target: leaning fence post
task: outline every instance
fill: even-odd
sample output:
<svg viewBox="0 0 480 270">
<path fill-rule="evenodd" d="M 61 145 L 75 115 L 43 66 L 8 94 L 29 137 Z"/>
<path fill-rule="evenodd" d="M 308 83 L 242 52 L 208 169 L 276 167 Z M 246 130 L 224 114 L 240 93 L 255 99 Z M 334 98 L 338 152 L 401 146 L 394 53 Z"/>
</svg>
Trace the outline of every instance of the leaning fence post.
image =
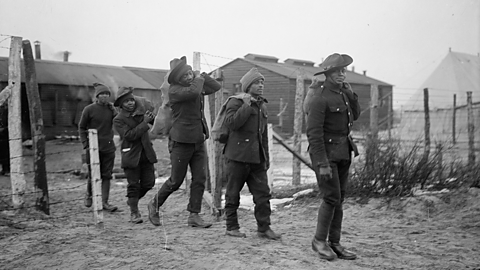
<svg viewBox="0 0 480 270">
<path fill-rule="evenodd" d="M 368 135 L 366 154 L 366 165 L 369 171 L 373 171 L 376 158 L 375 155 L 376 151 L 375 150 L 377 144 L 378 138 L 378 129 L 379 131 L 378 122 L 378 113 L 379 93 L 377 85 L 372 84 L 370 90 L 370 132 Z"/>
<path fill-rule="evenodd" d="M 102 179 L 101 181 L 100 170 L 99 152 L 98 145 L 98 134 L 96 129 L 89 129 L 88 131 L 90 160 L 91 176 L 90 176 L 92 187 L 92 193 L 94 216 L 94 220 L 96 227 L 102 229 L 104 228 L 103 217 L 103 211 L 101 187 Z"/>
<path fill-rule="evenodd" d="M 36 208 L 48 215 L 50 214 L 48 188 L 45 158 L 45 140 L 43 120 L 41 103 L 38 88 L 36 76 L 35 63 L 33 56 L 31 45 L 29 40 L 23 40 L 23 51 L 25 71 L 25 81 L 27 97 L 29 106 L 29 110 L 32 140 L 34 155 L 34 161 L 33 166 L 35 174 L 34 180 L 36 193 Z"/>
<path fill-rule="evenodd" d="M 454 146 L 456 143 L 456 94 L 454 94 L 453 97 L 453 108 L 452 125 L 452 140 Z"/>
<path fill-rule="evenodd" d="M 22 145 L 21 105 L 21 70 L 20 55 L 22 43 L 22 37 L 12 37 L 8 65 L 8 83 L 11 88 L 11 95 L 9 99 L 8 111 L 9 115 L 8 124 L 9 139 L 10 161 L 10 174 L 12 193 L 12 203 L 15 208 L 20 208 L 25 204 L 24 195 L 26 188 L 26 184 L 24 168 L 24 159 Z"/>
<path fill-rule="evenodd" d="M 468 143 L 469 147 L 468 158 L 468 162 L 469 166 L 473 166 L 475 162 L 475 156 L 474 135 L 474 121 L 473 110 L 472 97 L 472 93 L 471 91 L 467 91 L 467 117 Z"/>
</svg>

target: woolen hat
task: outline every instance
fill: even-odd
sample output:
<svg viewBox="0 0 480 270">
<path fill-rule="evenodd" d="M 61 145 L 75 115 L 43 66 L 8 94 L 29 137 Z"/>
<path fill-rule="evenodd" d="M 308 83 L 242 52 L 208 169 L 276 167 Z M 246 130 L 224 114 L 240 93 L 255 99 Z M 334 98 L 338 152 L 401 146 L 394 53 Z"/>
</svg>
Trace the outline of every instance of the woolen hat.
<svg viewBox="0 0 480 270">
<path fill-rule="evenodd" d="M 167 80 L 169 84 L 178 83 L 180 79 L 187 71 L 192 70 L 192 67 L 186 64 L 186 57 L 182 56 L 180 59 L 176 58 L 170 61 L 170 73 Z"/>
<path fill-rule="evenodd" d="M 114 105 L 115 107 L 119 107 L 123 102 L 125 100 L 130 98 L 134 98 L 133 93 L 133 88 L 131 87 L 120 87 L 118 91 L 118 95 L 115 101 L 114 100 Z"/>
<path fill-rule="evenodd" d="M 100 83 L 94 83 L 93 86 L 95 90 L 94 96 L 97 97 L 98 97 L 99 94 L 104 93 L 109 93 L 107 94 L 111 95 L 111 91 L 108 86 L 105 85 Z"/>
<path fill-rule="evenodd" d="M 257 80 L 261 79 L 265 80 L 264 76 L 259 72 L 257 68 L 254 67 L 248 71 L 240 80 L 241 86 L 243 92 L 246 92 L 250 85 Z"/>
<path fill-rule="evenodd" d="M 345 67 L 349 65 L 353 62 L 353 58 L 348 55 L 344 54 L 333 53 L 335 54 L 329 55 L 320 65 L 320 69 L 321 67 L 322 71 L 315 73 L 314 76 L 321 74 L 326 73 L 329 71 Z"/>
</svg>

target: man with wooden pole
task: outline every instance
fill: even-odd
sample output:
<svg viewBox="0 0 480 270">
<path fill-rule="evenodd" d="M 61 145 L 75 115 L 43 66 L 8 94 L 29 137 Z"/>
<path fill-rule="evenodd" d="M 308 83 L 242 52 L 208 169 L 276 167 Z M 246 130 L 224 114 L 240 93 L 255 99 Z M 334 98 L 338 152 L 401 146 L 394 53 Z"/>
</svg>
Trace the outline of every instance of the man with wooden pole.
<svg viewBox="0 0 480 270">
<path fill-rule="evenodd" d="M 341 229 L 343 217 L 343 203 L 347 184 L 352 152 L 358 155 L 358 151 L 350 135 L 351 128 L 354 120 L 358 119 L 361 112 L 357 96 L 352 90 L 349 84 L 345 82 L 346 76 L 346 71 L 345 67 L 352 63 L 353 59 L 348 55 L 335 53 L 327 57 L 319 67 L 323 69 L 313 76 L 324 74 L 326 78 L 323 84 L 317 83 L 309 87 L 309 92 L 304 103 L 304 110 L 307 115 L 307 135 L 309 143 L 309 152 L 313 167 L 315 171 L 319 188 L 323 196 L 321 205 L 318 212 L 317 226 L 315 236 L 312 242 L 312 249 L 317 252 L 322 259 L 332 260 L 336 257 L 351 260 L 357 256 L 340 245 Z"/>
</svg>

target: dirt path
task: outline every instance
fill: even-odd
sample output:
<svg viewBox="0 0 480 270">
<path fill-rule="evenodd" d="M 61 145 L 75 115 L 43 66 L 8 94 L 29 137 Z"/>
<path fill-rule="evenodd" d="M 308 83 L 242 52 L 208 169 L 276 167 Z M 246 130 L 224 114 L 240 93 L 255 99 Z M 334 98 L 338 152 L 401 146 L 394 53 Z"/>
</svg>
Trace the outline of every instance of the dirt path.
<svg viewBox="0 0 480 270">
<path fill-rule="evenodd" d="M 277 208 L 272 215 L 272 228 L 283 236 L 281 241 L 269 241 L 256 237 L 256 226 L 252 211 L 240 209 L 239 214 L 240 225 L 248 237 L 241 239 L 225 236 L 225 223 L 208 214 L 208 207 L 204 206 L 202 215 L 205 219 L 215 223 L 210 229 L 187 228 L 187 197 L 182 190 L 175 192 L 162 208 L 163 226 L 155 227 L 148 222 L 145 198 L 141 201 L 140 206 L 145 223 L 134 225 L 128 222 L 129 214 L 126 204 L 124 179 L 112 188 L 112 203 L 120 207 L 123 212 L 105 214 L 105 229 L 101 230 L 94 227 L 92 214 L 83 205 L 84 181 L 72 175 L 55 174 L 49 176 L 49 189 L 58 191 L 50 193 L 51 202 L 63 202 L 51 205 L 52 217 L 46 219 L 31 209 L 22 213 L 4 210 L 5 203 L 0 204 L 0 269 L 7 269 L 246 269 L 459 269 L 480 269 L 480 196 L 477 188 L 448 195 L 426 196 L 394 200 L 389 203 L 380 199 L 373 199 L 361 205 L 351 199 L 346 202 L 342 243 L 359 254 L 359 259 L 352 261 L 336 260 L 329 262 L 319 259 L 312 250 L 310 244 L 314 233 L 319 202 L 316 196 L 306 197 Z M 8 178 L 0 177 L 0 192 L 8 192 Z M 147 199 L 153 195 L 152 191 L 147 194 Z"/>
</svg>

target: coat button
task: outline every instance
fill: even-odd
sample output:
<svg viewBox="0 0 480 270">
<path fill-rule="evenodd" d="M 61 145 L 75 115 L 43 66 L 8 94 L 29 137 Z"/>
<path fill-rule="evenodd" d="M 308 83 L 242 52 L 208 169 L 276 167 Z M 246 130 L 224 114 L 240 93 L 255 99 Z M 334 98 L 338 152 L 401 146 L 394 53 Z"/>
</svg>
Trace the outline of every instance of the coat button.
<svg viewBox="0 0 480 270">
<path fill-rule="evenodd" d="M 337 108 L 337 111 L 339 111 L 339 108 Z"/>
<path fill-rule="evenodd" d="M 332 142 L 332 139 L 329 139 L 329 142 Z"/>
</svg>

